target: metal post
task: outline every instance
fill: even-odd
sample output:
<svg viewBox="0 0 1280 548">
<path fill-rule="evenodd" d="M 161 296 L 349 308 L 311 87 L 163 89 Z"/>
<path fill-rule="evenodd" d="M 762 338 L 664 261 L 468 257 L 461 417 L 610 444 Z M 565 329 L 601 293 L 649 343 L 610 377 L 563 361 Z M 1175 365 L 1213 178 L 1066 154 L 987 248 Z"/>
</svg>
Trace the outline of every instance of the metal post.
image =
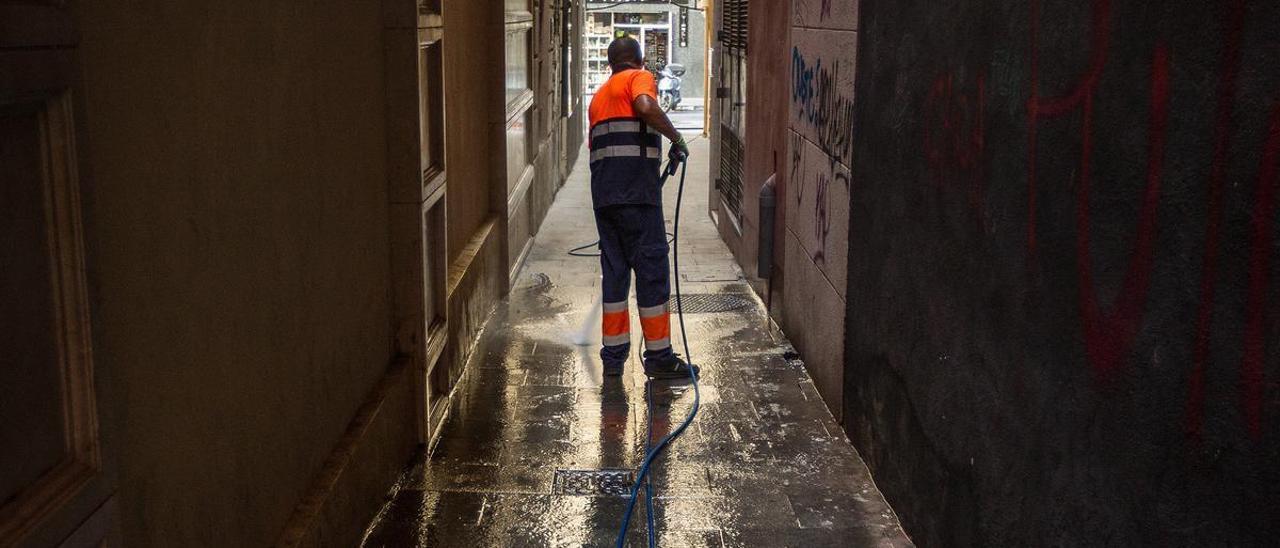
<svg viewBox="0 0 1280 548">
<path fill-rule="evenodd" d="M 771 277 L 774 240 L 774 228 L 776 204 L 776 173 L 771 175 L 762 186 L 759 192 L 759 222 L 757 269 L 757 277 L 766 279 Z"/>
</svg>

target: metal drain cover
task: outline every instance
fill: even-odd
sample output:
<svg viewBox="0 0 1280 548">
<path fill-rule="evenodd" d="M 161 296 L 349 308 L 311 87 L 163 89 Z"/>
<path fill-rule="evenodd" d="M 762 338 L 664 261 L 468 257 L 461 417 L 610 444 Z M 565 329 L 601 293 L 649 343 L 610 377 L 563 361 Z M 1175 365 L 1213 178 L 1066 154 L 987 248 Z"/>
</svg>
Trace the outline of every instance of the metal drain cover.
<svg viewBox="0 0 1280 548">
<path fill-rule="evenodd" d="M 567 469 L 556 469 L 554 479 L 553 490 L 554 494 L 571 495 L 590 495 L 627 496 L 634 482 L 634 474 L 632 470 L 617 469 L 577 470 Z"/>
<path fill-rule="evenodd" d="M 692 293 L 690 294 L 683 294 L 679 300 L 685 314 L 725 312 L 745 308 L 752 305 L 752 300 L 748 296 L 730 293 L 720 293 L 716 294 L 706 293 Z M 673 297 L 670 301 L 674 313 L 681 307 L 676 305 L 677 300 Z"/>
</svg>

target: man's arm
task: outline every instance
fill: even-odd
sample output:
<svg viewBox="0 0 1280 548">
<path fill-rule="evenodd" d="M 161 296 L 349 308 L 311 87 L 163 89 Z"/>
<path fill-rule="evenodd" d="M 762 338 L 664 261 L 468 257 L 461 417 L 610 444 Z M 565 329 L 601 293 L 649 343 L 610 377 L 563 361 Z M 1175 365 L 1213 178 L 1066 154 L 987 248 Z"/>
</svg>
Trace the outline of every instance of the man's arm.
<svg viewBox="0 0 1280 548">
<path fill-rule="evenodd" d="M 684 140 L 653 97 L 646 94 L 636 95 L 633 101 L 633 108 L 637 115 L 649 126 L 665 136 L 674 143 L 680 143 Z"/>
</svg>

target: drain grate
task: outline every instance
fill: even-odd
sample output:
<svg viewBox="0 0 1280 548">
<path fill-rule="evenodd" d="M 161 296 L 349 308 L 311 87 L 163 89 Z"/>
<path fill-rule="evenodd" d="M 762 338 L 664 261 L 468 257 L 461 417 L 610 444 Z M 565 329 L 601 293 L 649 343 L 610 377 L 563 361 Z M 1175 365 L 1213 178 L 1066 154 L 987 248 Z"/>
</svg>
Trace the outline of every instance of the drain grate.
<svg viewBox="0 0 1280 548">
<path fill-rule="evenodd" d="M 682 294 L 680 302 L 686 314 L 725 312 L 745 308 L 752 305 L 751 299 L 747 296 L 728 293 L 713 294 L 707 293 Z M 676 305 L 676 300 L 673 296 L 670 302 L 672 306 L 672 311 L 676 312 L 680 307 Z"/>
<path fill-rule="evenodd" d="M 615 469 L 582 470 L 562 469 L 556 469 L 554 479 L 553 490 L 554 494 L 571 495 L 591 495 L 624 496 L 628 495 L 634 481 L 634 475 L 631 470 Z"/>
</svg>

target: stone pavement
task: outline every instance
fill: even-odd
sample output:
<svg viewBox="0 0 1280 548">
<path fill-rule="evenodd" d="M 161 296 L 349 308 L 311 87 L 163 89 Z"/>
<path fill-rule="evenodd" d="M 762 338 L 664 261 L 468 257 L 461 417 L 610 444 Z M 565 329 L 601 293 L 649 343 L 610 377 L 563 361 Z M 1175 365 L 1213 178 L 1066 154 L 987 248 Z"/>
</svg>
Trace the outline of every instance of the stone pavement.
<svg viewBox="0 0 1280 548">
<path fill-rule="evenodd" d="M 407 470 L 366 535 L 364 546 L 613 546 L 627 498 L 557 476 L 557 470 L 635 470 L 643 459 L 648 421 L 653 420 L 655 441 L 685 418 L 693 402 L 692 386 L 682 382 L 645 382 L 638 359 L 633 357 L 623 378 L 602 379 L 598 354 L 599 326 L 592 325 L 593 344 L 583 348 L 570 343 L 599 289 L 598 259 L 567 256 L 567 249 L 595 239 L 585 161 L 560 191 L 511 295 L 495 312 L 481 338 L 438 441 Z M 655 516 L 659 546 L 910 546 L 893 513 L 874 485 L 865 466 L 819 398 L 816 388 L 782 334 L 773 328 L 707 216 L 707 139 L 693 140 L 681 229 L 681 290 L 686 294 L 714 294 L 744 307 L 725 312 L 685 315 L 693 361 L 701 366 L 701 410 L 693 424 L 654 466 Z M 628 545 L 645 546 L 645 509 L 641 500 L 632 521 Z M 676 197 L 674 180 L 665 192 L 669 218 Z M 643 345 L 635 328 L 633 349 Z M 673 342 L 680 348 L 673 314 Z M 573 494 L 583 487 L 594 494 Z M 645 397 L 652 396 L 652 414 Z"/>
</svg>

